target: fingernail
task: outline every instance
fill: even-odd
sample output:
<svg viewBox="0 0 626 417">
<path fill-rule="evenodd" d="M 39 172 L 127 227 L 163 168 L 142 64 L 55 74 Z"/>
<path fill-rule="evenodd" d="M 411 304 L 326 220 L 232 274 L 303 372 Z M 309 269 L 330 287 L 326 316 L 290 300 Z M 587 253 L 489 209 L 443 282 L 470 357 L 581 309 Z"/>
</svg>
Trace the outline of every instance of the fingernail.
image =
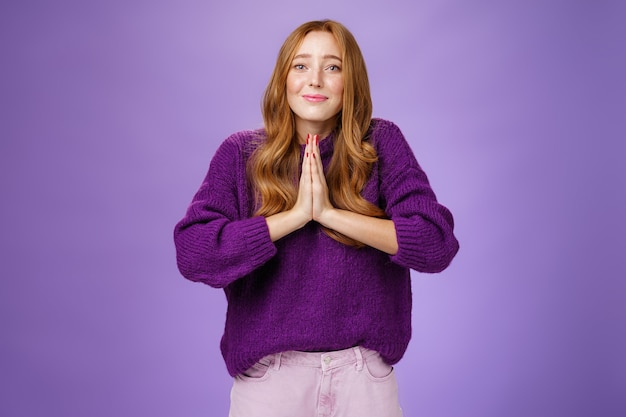
<svg viewBox="0 0 626 417">
<path fill-rule="evenodd" d="M 309 153 L 307 151 L 306 155 L 307 159 L 309 157 Z"/>
<path fill-rule="evenodd" d="M 306 144 L 308 145 L 309 144 L 310 134 L 307 135 Z"/>
<path fill-rule="evenodd" d="M 318 143 L 319 136 L 317 135 L 315 135 L 315 140 L 316 146 Z"/>
</svg>

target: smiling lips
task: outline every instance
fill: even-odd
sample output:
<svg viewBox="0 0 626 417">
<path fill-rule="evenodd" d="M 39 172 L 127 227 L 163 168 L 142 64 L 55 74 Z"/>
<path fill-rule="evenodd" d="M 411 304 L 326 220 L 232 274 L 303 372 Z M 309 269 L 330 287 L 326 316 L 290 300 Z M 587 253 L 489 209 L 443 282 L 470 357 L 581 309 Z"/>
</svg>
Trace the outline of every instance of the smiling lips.
<svg viewBox="0 0 626 417">
<path fill-rule="evenodd" d="M 315 103 L 324 101 L 328 99 L 328 97 L 318 94 L 306 94 L 302 96 L 306 101 L 307 101 Z"/>
</svg>

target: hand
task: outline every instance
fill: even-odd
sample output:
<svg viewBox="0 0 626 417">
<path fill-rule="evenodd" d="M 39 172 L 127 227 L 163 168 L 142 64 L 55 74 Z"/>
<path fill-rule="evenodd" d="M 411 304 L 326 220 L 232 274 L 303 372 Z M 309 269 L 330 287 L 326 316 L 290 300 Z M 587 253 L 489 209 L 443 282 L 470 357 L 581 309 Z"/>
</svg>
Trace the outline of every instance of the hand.
<svg viewBox="0 0 626 417">
<path fill-rule="evenodd" d="M 311 150 L 313 139 L 310 134 L 307 137 L 307 142 L 302 163 L 302 172 L 299 182 L 297 198 L 295 205 L 291 210 L 299 215 L 305 223 L 313 219 L 313 187 L 311 167 Z"/>
<path fill-rule="evenodd" d="M 309 146 L 311 151 L 309 154 L 309 167 L 311 179 L 312 193 L 312 219 L 319 222 L 325 213 L 334 209 L 329 198 L 329 192 L 324 173 L 323 165 L 319 147 L 319 136 L 317 135 L 310 137 Z M 305 160 L 307 154 L 305 150 Z"/>
<path fill-rule="evenodd" d="M 326 211 L 334 209 L 330 201 L 328 189 L 324 174 L 324 170 L 319 147 L 319 135 L 309 135 L 307 137 L 302 166 L 302 173 L 300 178 L 297 199 L 295 204 L 293 210 L 298 213 L 307 221 L 314 220 L 318 222 Z"/>
<path fill-rule="evenodd" d="M 271 240 L 275 241 L 304 226 L 313 219 L 321 223 L 322 215 L 333 212 L 333 208 L 330 202 L 319 149 L 319 138 L 309 134 L 302 163 L 302 173 L 299 182 L 298 192 L 295 205 L 289 210 L 266 217 L 267 224 Z"/>
</svg>

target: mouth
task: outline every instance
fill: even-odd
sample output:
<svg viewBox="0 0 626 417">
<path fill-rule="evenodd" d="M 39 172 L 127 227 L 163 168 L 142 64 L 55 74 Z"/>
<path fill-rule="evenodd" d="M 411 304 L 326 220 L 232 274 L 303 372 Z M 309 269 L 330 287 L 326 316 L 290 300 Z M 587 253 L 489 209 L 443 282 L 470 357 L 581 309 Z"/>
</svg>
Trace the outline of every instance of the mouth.
<svg viewBox="0 0 626 417">
<path fill-rule="evenodd" d="M 306 94 L 302 96 L 304 100 L 311 102 L 320 102 L 324 101 L 328 99 L 326 96 L 318 94 Z"/>
</svg>

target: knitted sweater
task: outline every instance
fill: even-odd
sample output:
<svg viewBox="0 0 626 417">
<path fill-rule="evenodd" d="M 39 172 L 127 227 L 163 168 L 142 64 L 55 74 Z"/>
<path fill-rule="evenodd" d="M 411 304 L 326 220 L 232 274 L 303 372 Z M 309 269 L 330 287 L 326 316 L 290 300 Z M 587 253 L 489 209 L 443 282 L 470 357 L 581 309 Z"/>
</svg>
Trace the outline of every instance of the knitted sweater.
<svg viewBox="0 0 626 417">
<path fill-rule="evenodd" d="M 453 233 L 452 213 L 438 203 L 425 174 L 418 164 L 408 144 L 397 126 L 385 120 L 373 119 L 369 139 L 378 152 L 378 159 L 362 192 L 363 197 L 382 208 L 395 224 L 399 250 L 394 257 L 370 247 L 357 249 L 337 242 L 326 235 L 317 223 L 313 222 L 275 242 L 271 241 L 265 217 L 253 216 L 254 201 L 246 176 L 246 164 L 257 143 L 263 138 L 263 130 L 234 133 L 222 143 L 212 160 L 205 179 L 192 201 L 185 216 L 175 227 L 174 235 L 179 271 L 188 279 L 224 289 L 228 304 L 225 329 L 220 345 L 229 373 L 234 376 L 246 370 L 265 355 L 289 350 L 312 351 L 333 351 L 359 345 L 379 352 L 387 363 L 395 365 L 403 356 L 411 336 L 411 311 L 412 301 L 409 269 L 432 273 L 441 271 L 447 267 L 458 250 L 458 243 Z M 320 142 L 320 151 L 325 168 L 333 155 L 334 139 L 332 135 Z"/>
</svg>

